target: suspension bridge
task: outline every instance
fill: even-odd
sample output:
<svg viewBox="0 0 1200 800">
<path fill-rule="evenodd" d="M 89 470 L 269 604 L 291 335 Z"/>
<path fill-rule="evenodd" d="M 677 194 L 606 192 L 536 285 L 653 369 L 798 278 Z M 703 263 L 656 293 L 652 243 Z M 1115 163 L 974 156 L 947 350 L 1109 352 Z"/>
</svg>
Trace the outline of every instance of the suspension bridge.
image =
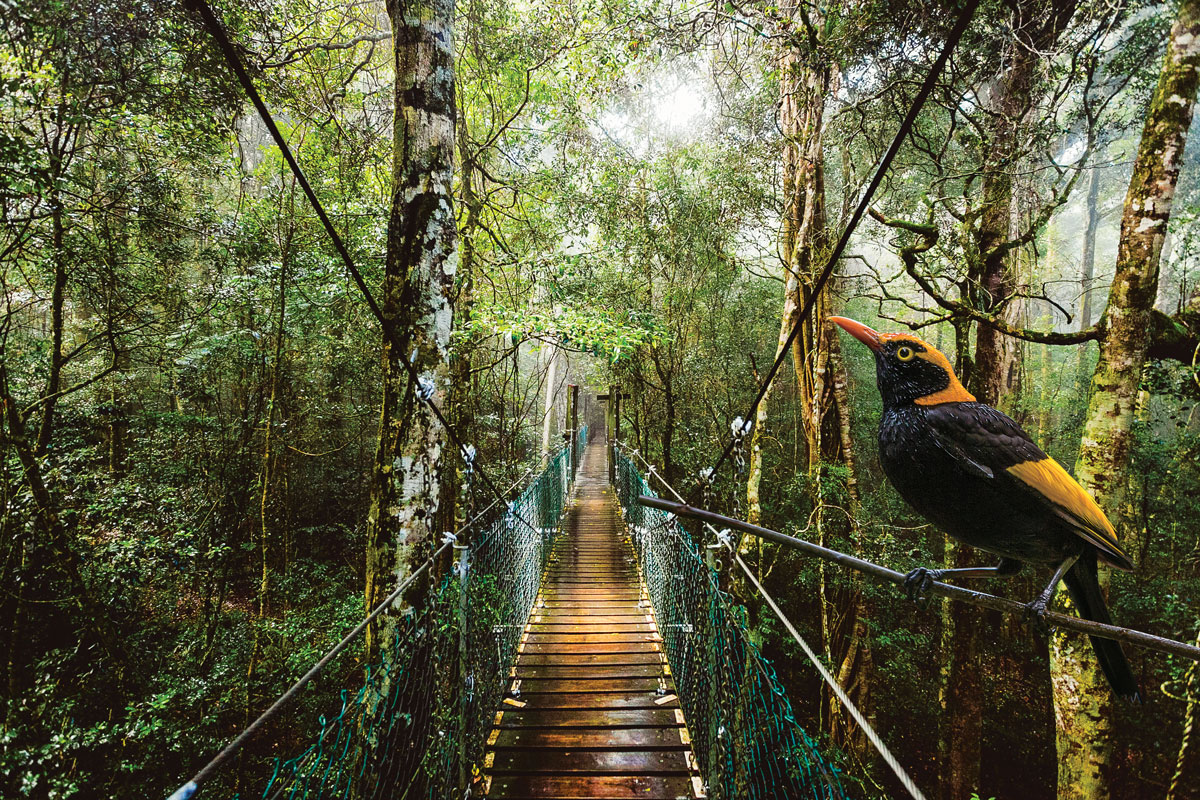
<svg viewBox="0 0 1200 800">
<path fill-rule="evenodd" d="M 389 642 L 357 691 L 343 691 L 340 705 L 322 718 L 311 742 L 274 762 L 261 786 L 245 790 L 233 798 L 562 798 L 810 798 L 824 800 L 847 797 L 841 775 L 798 723 L 775 671 L 753 645 L 739 609 L 720 588 L 713 564 L 674 516 L 636 502 L 652 490 L 631 457 L 618 448 L 586 447 L 586 428 L 581 428 L 507 507 L 498 507 L 469 547 L 448 540 L 439 551 L 457 550 L 456 565 L 419 609 L 410 609 L 390 626 Z M 202 774 L 172 797 L 191 797 L 206 777 Z"/>
<path fill-rule="evenodd" d="M 435 386 L 416 371 L 392 322 L 384 315 L 257 91 L 227 33 L 204 0 L 187 0 L 213 37 L 324 226 L 331 243 L 414 383 L 424 411 L 435 419 L 468 472 L 475 470 L 496 501 L 464 526 L 474 533 L 468 545 L 449 535 L 397 588 L 254 722 L 169 798 L 188 800 L 244 752 L 244 748 L 373 623 L 385 631 L 378 659 L 361 671 L 364 680 L 313 726 L 312 738 L 275 760 L 259 784 L 231 795 L 235 800 L 291 798 L 510 798 L 685 798 L 823 800 L 851 797 L 851 785 L 798 723 L 780 680 L 750 638 L 741 609 L 721 590 L 712 552 L 722 548 L 804 653 L 910 797 L 925 797 L 731 544 L 730 527 L 889 582 L 902 583 L 902 573 L 690 504 L 636 454 L 619 445 L 619 391 L 612 392 L 606 448 L 586 447 L 587 431 L 574 422 L 567 442 L 509 502 L 434 403 Z M 731 422 L 732 438 L 697 486 L 708 507 L 714 477 L 730 456 L 740 474 L 748 424 L 785 360 L 872 198 L 974 13 L 979 0 L 967 1 L 856 205 L 746 414 Z M 1058 627 L 1200 661 L 1200 648 L 1154 635 L 1051 612 L 1045 619 Z M 1011 613 L 1023 613 L 1018 602 L 934 581 L 928 593 Z M 415 607 L 385 617 L 407 590 L 453 553 L 453 566 Z M 679 522 L 682 515 L 698 520 L 713 543 L 700 546 Z M 649 473 L 675 500 L 659 498 L 646 481 Z"/>
</svg>

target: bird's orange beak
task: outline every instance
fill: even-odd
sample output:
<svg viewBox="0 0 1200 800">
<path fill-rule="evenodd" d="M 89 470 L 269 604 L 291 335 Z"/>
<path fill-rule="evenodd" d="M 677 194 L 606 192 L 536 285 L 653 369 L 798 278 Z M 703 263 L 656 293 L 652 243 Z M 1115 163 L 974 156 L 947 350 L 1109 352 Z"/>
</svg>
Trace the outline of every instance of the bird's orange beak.
<svg viewBox="0 0 1200 800">
<path fill-rule="evenodd" d="M 848 318 L 836 316 L 832 316 L 828 318 L 857 339 L 873 351 L 879 351 L 882 345 L 879 333 L 864 324 Z"/>
</svg>

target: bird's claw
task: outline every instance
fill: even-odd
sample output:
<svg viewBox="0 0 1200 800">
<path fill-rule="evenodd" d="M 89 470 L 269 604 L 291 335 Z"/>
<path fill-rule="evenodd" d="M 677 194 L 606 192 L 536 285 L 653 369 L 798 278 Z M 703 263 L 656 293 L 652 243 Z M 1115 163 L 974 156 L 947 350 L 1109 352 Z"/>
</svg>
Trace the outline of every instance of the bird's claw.
<svg viewBox="0 0 1200 800">
<path fill-rule="evenodd" d="M 1043 634 L 1047 634 L 1054 628 L 1048 622 L 1046 618 L 1048 607 L 1048 599 L 1040 597 L 1025 605 L 1023 613 L 1023 621 L 1031 626 Z"/>
<path fill-rule="evenodd" d="M 903 585 L 908 599 L 922 606 L 928 603 L 926 594 L 934 582 L 940 579 L 944 574 L 942 570 L 932 569 L 922 567 L 910 571 L 904 578 Z"/>
</svg>

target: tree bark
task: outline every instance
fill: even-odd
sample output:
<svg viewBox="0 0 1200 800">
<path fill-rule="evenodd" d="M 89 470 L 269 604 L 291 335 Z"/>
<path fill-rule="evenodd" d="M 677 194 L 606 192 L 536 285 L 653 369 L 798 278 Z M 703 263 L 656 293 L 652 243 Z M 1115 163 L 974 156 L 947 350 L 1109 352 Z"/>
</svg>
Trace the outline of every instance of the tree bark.
<svg viewBox="0 0 1200 800">
<path fill-rule="evenodd" d="M 824 466 L 841 462 L 853 477 L 854 467 L 852 439 L 849 435 L 847 377 L 833 327 L 827 320 L 832 289 L 830 283 L 813 299 L 813 289 L 829 254 L 824 175 L 824 106 L 835 85 L 835 70 L 818 43 L 813 53 L 794 45 L 786 48 L 780 56 L 780 124 L 784 139 L 783 166 L 784 215 L 780 249 L 785 271 L 785 292 L 778 349 L 783 347 L 805 304 L 812 298 L 812 309 L 793 345 L 791 356 L 797 382 L 811 498 L 816 510 L 813 518 L 817 541 L 824 541 L 826 530 Z M 825 570 L 821 572 L 823 650 L 837 666 L 839 680 L 862 711 L 871 717 L 868 672 L 871 663 L 868 610 L 861 600 L 861 585 L 854 580 L 842 603 L 844 623 L 833 620 Z M 761 437 L 766 422 L 768 393 L 757 411 L 750 447 L 751 462 L 747 490 L 751 518 L 760 517 Z M 860 758 L 866 758 L 865 740 L 844 714 L 835 696 L 825 695 L 829 732 L 838 744 L 851 747 Z M 846 485 L 850 508 L 844 509 L 852 521 L 857 516 L 857 481 L 851 476 Z M 822 20 L 809 12 L 810 33 L 821 29 Z"/>
<path fill-rule="evenodd" d="M 1124 206 L 1115 273 L 1103 319 L 1105 333 L 1093 377 L 1075 476 L 1120 528 L 1124 546 L 1135 557 L 1140 552 L 1137 525 L 1121 524 L 1125 473 L 1130 452 L 1139 386 L 1150 343 L 1152 317 L 1158 287 L 1159 263 L 1196 96 L 1200 63 L 1200 0 L 1182 0 L 1172 29 L 1158 86 L 1150 104 Z M 1113 756 L 1113 697 L 1086 642 L 1056 633 L 1051 649 L 1059 763 L 1059 797 L 1063 800 L 1105 800 L 1110 796 L 1106 770 Z M 1107 571 L 1101 568 L 1101 584 L 1107 588 Z"/>
<path fill-rule="evenodd" d="M 1098 206 L 1100 182 L 1099 169 L 1095 167 L 1091 171 L 1085 205 L 1086 223 L 1082 248 L 1081 261 L 1082 274 L 1081 279 L 1081 297 L 1079 315 L 1079 330 L 1085 330 L 1091 326 L 1093 313 L 1092 304 L 1092 296 L 1095 273 L 1095 247 L 1100 218 Z"/>
<path fill-rule="evenodd" d="M 435 539 L 440 499 L 440 475 L 446 434 L 416 397 L 417 383 L 402 365 L 402 354 L 409 356 L 418 376 L 433 383 L 435 402 L 442 403 L 448 388 L 448 347 L 452 321 L 451 295 L 457 263 L 457 243 L 453 193 L 455 118 L 453 24 L 454 0 L 389 0 L 387 7 L 393 33 L 396 81 L 391 215 L 388 223 L 382 310 L 388 329 L 383 349 L 383 389 L 379 440 L 371 477 L 371 500 L 368 514 L 365 600 L 368 608 L 374 607 L 429 553 Z M 368 652 L 379 648 L 379 630 L 368 631 Z"/>
<path fill-rule="evenodd" d="M 42 413 L 34 446 L 34 455 L 40 458 L 46 454 L 52 435 L 55 411 L 62 380 L 62 371 L 65 361 L 63 352 L 65 291 L 67 283 L 65 244 L 65 231 L 61 198 L 55 193 L 51 199 L 52 243 L 52 257 L 54 276 L 51 299 L 51 348 L 48 377 L 43 396 Z"/>
<path fill-rule="evenodd" d="M 1021 0 L 1012 7 L 1013 37 L 987 103 L 989 110 L 983 162 L 978 226 L 966 232 L 974 241 L 970 279 L 981 310 L 1007 317 L 1014 312 L 1010 305 L 1017 288 L 1017 272 L 1008 256 L 1014 251 L 1000 247 L 1012 238 L 1015 207 L 1013 175 L 1023 152 L 1020 132 L 1035 98 L 1035 76 L 1046 51 L 1052 48 L 1073 15 L 1076 0 Z M 943 618 L 941 691 L 945 713 L 938 747 L 946 756 L 947 769 L 941 795 L 947 800 L 966 797 L 979 788 L 984 708 L 980 658 L 982 632 L 975 612 L 962 604 L 947 604 Z M 995 406 L 1016 386 L 1017 342 L 988 324 L 976 325 L 974 356 L 961 374 L 971 392 L 982 402 Z M 946 568 L 976 567 L 977 554 L 948 540 L 946 546 Z"/>
<path fill-rule="evenodd" d="M 476 178 L 479 170 L 471 159 L 468 130 L 460 115 L 457 147 L 460 157 L 460 190 L 464 219 L 460 233 L 459 258 L 455 276 L 456 290 L 452 300 L 454 325 L 461 332 L 468 331 L 474 302 L 475 242 L 483 202 L 476 190 Z M 468 445 L 473 442 L 474 410 L 472 399 L 472 356 L 474 344 L 468 333 L 459 340 L 450 359 L 446 414 L 451 424 Z M 470 498 L 463 495 L 464 475 L 458 464 L 451 464 L 442 471 L 440 514 L 436 530 L 457 532 L 459 524 L 466 520 Z M 451 562 L 451 555 L 438 567 L 444 570 Z"/>
<path fill-rule="evenodd" d="M 978 226 L 972 233 L 975 241 L 978 274 L 975 278 L 981 290 L 981 309 L 989 313 L 997 312 L 1010 302 L 1016 289 L 1017 276 L 1008 261 L 1009 250 L 998 247 L 1009 239 L 1014 202 L 1013 175 L 1021 156 L 1022 144 L 1020 130 L 1035 97 L 1035 76 L 1047 50 L 1051 50 L 1074 14 L 1076 0 L 1021 0 L 1013 6 L 1013 39 L 1009 45 L 1006 67 L 1001 70 L 989 102 L 988 135 L 984 141 L 985 146 Z M 1014 340 L 989 325 L 978 325 L 976 334 L 974 386 L 968 386 L 980 401 L 996 406 L 1011 387 Z"/>
</svg>

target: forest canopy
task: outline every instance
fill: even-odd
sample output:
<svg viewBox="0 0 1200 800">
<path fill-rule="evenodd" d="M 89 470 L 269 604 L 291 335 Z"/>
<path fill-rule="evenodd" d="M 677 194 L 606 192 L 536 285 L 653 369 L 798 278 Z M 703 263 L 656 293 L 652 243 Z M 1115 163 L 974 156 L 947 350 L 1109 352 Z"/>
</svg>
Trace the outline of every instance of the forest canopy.
<svg viewBox="0 0 1200 800">
<path fill-rule="evenodd" d="M 1189 137 L 1200 71 L 1200 1 L 984 0 L 940 72 L 932 69 L 966 4 L 922 2 L 712 3 L 683 0 L 221 0 L 211 6 L 347 252 L 343 256 L 191 0 L 0 0 L 0 797 L 164 797 L 248 724 L 397 585 L 490 500 L 420 396 L 427 389 L 496 486 L 519 485 L 571 436 L 567 386 L 579 385 L 594 447 L 615 430 L 598 395 L 620 396 L 619 436 L 669 484 L 691 494 L 755 399 L 743 457 L 714 476 L 712 509 L 896 569 L 990 566 L 993 557 L 951 539 L 900 498 L 879 458 L 876 359 L 827 319 L 842 314 L 886 333 L 911 333 L 943 352 L 969 394 L 1009 415 L 1098 502 L 1135 568 L 1097 573 L 1118 624 L 1200 645 L 1200 149 Z M 1083 637 L 961 603 L 908 603 L 900 590 L 745 535 L 735 549 L 817 648 L 821 659 L 930 798 L 1189 798 L 1200 783 L 1196 663 L 1126 647 L 1145 705 L 1120 703 Z M 752 586 L 724 563 L 718 581 L 787 690 L 797 719 L 859 798 L 901 797 L 905 792 Z M 380 651 L 374 627 L 204 790 L 212 796 L 259 793 L 277 758 L 299 752 Z M 929 75 L 936 80 L 826 285 L 819 275 Z M 1050 572 L 1036 566 L 986 589 L 1026 603 L 1044 588 Z M 417 610 L 453 566 L 443 558 L 403 601 Z M 348 259 L 379 306 L 366 303 Z"/>
</svg>

